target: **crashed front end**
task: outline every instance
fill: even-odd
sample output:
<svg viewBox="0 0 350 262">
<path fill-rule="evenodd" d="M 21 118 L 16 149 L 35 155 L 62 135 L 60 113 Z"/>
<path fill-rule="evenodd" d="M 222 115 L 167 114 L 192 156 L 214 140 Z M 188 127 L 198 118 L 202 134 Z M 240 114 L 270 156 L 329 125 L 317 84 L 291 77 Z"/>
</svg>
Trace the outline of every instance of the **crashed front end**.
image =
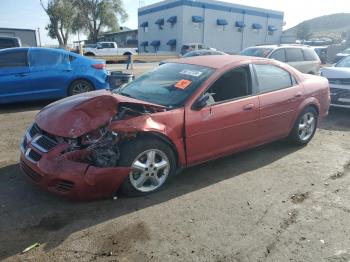
<svg viewBox="0 0 350 262">
<path fill-rule="evenodd" d="M 108 195 L 112 196 L 115 191 L 128 175 L 131 170 L 127 167 L 112 167 L 111 163 L 103 163 L 103 159 L 93 158 L 99 151 L 99 149 L 95 150 L 93 146 L 84 148 L 78 147 L 76 142 L 59 137 L 55 137 L 42 131 L 35 122 L 26 133 L 21 144 L 21 149 L 20 166 L 24 174 L 33 182 L 37 184 L 42 188 L 54 193 L 73 199 L 90 200 L 105 197 Z M 113 152 L 105 152 L 111 154 L 105 158 L 117 159 L 117 153 Z M 112 160 L 104 160 L 107 162 Z"/>
<path fill-rule="evenodd" d="M 101 91 L 72 97 L 52 104 L 43 109 L 37 116 L 35 122 L 26 132 L 21 142 L 20 166 L 25 176 L 43 189 L 70 199 L 81 200 L 89 200 L 109 197 L 113 197 L 119 187 L 130 173 L 131 167 L 118 166 L 120 151 L 120 143 L 123 143 L 137 135 L 143 129 L 165 129 L 162 125 L 152 120 L 152 113 L 163 112 L 163 108 L 150 105 L 141 105 L 134 102 L 118 100 L 115 96 L 105 91 Z"/>
</svg>

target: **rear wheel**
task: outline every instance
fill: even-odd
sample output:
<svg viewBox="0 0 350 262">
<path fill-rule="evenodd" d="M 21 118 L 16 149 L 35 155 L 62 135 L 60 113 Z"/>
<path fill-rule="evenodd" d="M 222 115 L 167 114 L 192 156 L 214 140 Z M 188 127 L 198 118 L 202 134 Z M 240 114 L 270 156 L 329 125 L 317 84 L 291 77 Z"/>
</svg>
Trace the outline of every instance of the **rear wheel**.
<svg viewBox="0 0 350 262">
<path fill-rule="evenodd" d="M 318 115 L 317 111 L 313 108 L 312 107 L 308 107 L 301 113 L 294 125 L 289 137 L 292 142 L 297 145 L 302 145 L 300 146 L 306 145 L 310 142 L 316 132 L 318 120 Z"/>
<path fill-rule="evenodd" d="M 164 186 L 175 173 L 176 167 L 176 162 L 174 153 L 168 145 L 158 139 L 150 138 L 141 139 L 136 139 L 125 143 L 121 148 L 120 166 L 132 167 L 132 170 L 121 186 L 121 192 L 129 196 L 139 196 L 152 193 L 164 187 Z"/>
<path fill-rule="evenodd" d="M 83 79 L 79 79 L 81 80 L 77 80 L 72 83 L 69 88 L 68 93 L 69 96 L 75 95 L 87 92 L 93 91 L 94 89 L 93 85 L 88 81 Z"/>
</svg>

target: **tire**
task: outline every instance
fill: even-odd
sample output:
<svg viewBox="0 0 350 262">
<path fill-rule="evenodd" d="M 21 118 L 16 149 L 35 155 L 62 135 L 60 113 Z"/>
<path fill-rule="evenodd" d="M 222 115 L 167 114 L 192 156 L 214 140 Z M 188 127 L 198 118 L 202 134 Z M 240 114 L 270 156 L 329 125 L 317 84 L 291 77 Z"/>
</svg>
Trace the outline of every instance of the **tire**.
<svg viewBox="0 0 350 262">
<path fill-rule="evenodd" d="M 94 54 L 89 52 L 89 53 L 84 54 L 84 56 L 88 56 L 91 57 L 96 56 Z"/>
<path fill-rule="evenodd" d="M 173 151 L 167 144 L 160 140 L 155 138 L 138 138 L 125 142 L 121 147 L 120 152 L 121 158 L 120 156 L 119 166 L 131 167 L 135 168 L 124 181 L 120 188 L 122 194 L 133 197 L 147 195 L 163 189 L 172 177 L 174 177 L 176 170 L 176 159 Z M 152 162 L 152 154 L 154 160 Z"/>
<path fill-rule="evenodd" d="M 94 86 L 88 81 L 83 79 L 79 79 L 71 83 L 71 84 L 68 90 L 68 96 L 76 95 L 79 94 L 92 91 L 95 90 Z"/>
<path fill-rule="evenodd" d="M 317 111 L 313 108 L 309 107 L 302 111 L 302 112 L 297 119 L 289 136 L 289 140 L 294 144 L 300 146 L 304 146 L 308 144 L 312 139 L 316 131 L 318 122 L 318 115 Z"/>
</svg>

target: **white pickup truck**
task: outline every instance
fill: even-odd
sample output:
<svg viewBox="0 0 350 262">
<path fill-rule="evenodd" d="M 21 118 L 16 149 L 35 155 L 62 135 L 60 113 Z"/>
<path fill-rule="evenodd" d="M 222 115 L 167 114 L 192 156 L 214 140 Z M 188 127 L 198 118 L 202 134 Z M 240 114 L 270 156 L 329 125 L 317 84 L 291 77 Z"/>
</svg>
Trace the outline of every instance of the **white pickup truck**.
<svg viewBox="0 0 350 262">
<path fill-rule="evenodd" d="M 84 48 L 84 55 L 89 56 L 100 56 L 119 55 L 127 55 L 128 53 L 135 54 L 137 53 L 137 48 L 118 48 L 118 47 L 117 43 L 113 42 L 98 42 L 95 47 L 90 47 Z"/>
</svg>

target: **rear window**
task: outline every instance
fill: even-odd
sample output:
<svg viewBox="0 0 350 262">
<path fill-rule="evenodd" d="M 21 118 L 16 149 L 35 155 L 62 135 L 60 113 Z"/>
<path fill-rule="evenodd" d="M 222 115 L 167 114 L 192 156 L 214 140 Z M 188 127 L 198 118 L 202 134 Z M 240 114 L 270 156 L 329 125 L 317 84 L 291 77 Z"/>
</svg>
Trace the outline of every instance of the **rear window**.
<svg viewBox="0 0 350 262">
<path fill-rule="evenodd" d="M 0 68 L 9 67 L 24 67 L 28 65 L 27 58 L 27 51 L 25 50 L 21 51 L 13 52 L 0 53 Z"/>
<path fill-rule="evenodd" d="M 255 68 L 258 80 L 259 85 L 259 89 L 261 93 L 265 93 L 282 89 L 287 88 L 293 86 L 293 81 L 290 74 L 288 72 L 281 68 L 271 65 L 255 65 Z"/>
<path fill-rule="evenodd" d="M 185 50 L 190 48 L 189 47 L 188 45 L 187 45 L 183 45 L 181 49 Z"/>
<path fill-rule="evenodd" d="M 4 39 L 0 39 L 0 49 L 9 48 L 15 47 L 19 47 L 19 44 L 17 40 L 16 39 L 6 38 L 2 38 Z"/>
<path fill-rule="evenodd" d="M 306 48 L 304 49 L 303 50 L 305 61 L 317 61 L 319 59 L 315 51 L 311 49 Z"/>
<path fill-rule="evenodd" d="M 287 49 L 286 50 L 286 61 L 289 62 L 297 62 L 304 61 L 304 56 L 302 51 L 301 48 L 289 48 Z"/>
<path fill-rule="evenodd" d="M 271 52 L 274 49 L 270 48 L 248 48 L 244 50 L 239 54 L 243 55 L 248 56 L 262 57 L 266 58 Z"/>
</svg>

